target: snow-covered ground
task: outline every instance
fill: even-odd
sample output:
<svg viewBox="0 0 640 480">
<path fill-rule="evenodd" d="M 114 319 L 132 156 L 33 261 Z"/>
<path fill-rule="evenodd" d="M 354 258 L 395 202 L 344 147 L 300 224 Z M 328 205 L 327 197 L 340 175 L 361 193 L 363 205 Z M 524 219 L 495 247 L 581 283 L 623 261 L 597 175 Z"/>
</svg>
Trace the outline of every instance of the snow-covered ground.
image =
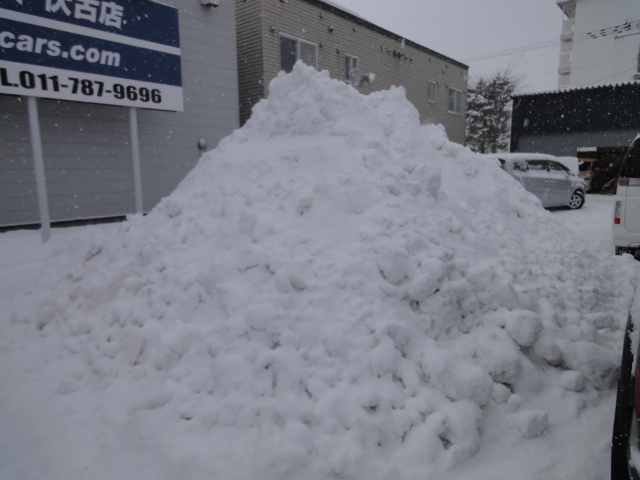
<svg viewBox="0 0 640 480">
<path fill-rule="evenodd" d="M 615 200 L 615 196 L 605 195 L 587 195 L 587 200 L 584 207 L 580 210 L 575 211 L 566 209 L 557 209 L 551 210 L 552 214 L 565 224 L 567 228 L 572 230 L 581 238 L 593 245 L 596 249 L 605 253 L 613 254 L 615 251 L 612 241 L 612 231 L 613 211 Z"/>
<path fill-rule="evenodd" d="M 0 234 L 0 479 L 55 480 L 133 478 L 137 480 L 260 479 L 603 479 L 608 478 L 608 455 L 616 378 L 624 324 L 640 269 L 631 257 L 615 257 L 610 242 L 611 197 L 589 195 L 582 211 L 546 211 L 496 165 L 447 140 L 440 126 L 420 126 L 417 114 L 400 88 L 363 97 L 353 88 L 298 64 L 292 74 L 279 76 L 270 87 L 271 98 L 258 104 L 250 121 L 206 156 L 182 184 L 146 217 L 133 216 L 126 223 L 54 230 L 52 239 L 42 246 L 38 232 L 18 231 Z"/>
</svg>

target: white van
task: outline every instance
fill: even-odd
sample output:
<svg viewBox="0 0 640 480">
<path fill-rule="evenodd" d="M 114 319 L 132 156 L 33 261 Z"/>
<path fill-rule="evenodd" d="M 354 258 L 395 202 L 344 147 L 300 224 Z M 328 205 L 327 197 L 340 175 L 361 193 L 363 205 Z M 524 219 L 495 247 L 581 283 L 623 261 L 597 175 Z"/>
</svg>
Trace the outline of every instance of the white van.
<svg viewBox="0 0 640 480">
<path fill-rule="evenodd" d="M 638 135 L 632 143 L 624 159 L 620 170 L 615 201 L 613 225 L 613 242 L 616 254 L 630 253 L 637 257 L 640 253 L 640 135 Z"/>
</svg>

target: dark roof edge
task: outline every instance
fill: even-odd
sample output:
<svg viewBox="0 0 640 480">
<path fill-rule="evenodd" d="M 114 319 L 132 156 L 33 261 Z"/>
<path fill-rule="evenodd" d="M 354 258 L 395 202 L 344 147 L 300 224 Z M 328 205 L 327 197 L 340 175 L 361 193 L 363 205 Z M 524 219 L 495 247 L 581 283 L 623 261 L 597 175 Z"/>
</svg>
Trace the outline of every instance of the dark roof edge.
<svg viewBox="0 0 640 480">
<path fill-rule="evenodd" d="M 640 82 L 631 81 L 627 82 L 612 84 L 606 84 L 577 87 L 546 91 L 517 94 L 512 95 L 512 98 L 516 98 L 533 96 L 548 95 L 555 95 L 573 92 L 578 91 L 593 90 L 606 89 L 614 89 L 619 87 L 623 87 L 636 86 L 640 87 Z"/>
<path fill-rule="evenodd" d="M 451 64 L 467 70 L 470 68 L 467 65 L 414 42 L 399 35 L 382 28 L 359 17 L 320 0 L 301 0 L 343 18 L 351 21 L 377 33 L 381 34 L 394 40 L 400 42 L 404 39 L 406 45 L 445 61 Z"/>
</svg>

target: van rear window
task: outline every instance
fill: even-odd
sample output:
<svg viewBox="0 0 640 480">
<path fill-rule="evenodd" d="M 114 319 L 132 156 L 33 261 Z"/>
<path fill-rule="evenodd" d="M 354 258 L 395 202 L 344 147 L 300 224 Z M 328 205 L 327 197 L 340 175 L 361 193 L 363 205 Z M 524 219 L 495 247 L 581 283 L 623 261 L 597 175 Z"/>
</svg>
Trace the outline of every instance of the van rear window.
<svg viewBox="0 0 640 480">
<path fill-rule="evenodd" d="M 640 178 L 640 138 L 639 140 L 634 141 L 631 146 L 624 159 L 620 172 L 620 177 L 625 178 Z"/>
</svg>

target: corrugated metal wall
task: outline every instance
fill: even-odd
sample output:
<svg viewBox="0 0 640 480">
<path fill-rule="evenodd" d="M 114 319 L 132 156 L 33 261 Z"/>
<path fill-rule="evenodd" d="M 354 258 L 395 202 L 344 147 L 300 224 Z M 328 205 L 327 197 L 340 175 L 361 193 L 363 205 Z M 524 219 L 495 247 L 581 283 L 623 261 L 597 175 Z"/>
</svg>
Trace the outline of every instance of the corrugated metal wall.
<svg viewBox="0 0 640 480">
<path fill-rule="evenodd" d="M 617 147 L 621 146 L 628 147 L 639 132 L 635 130 L 621 130 L 617 131 L 612 131 L 574 132 L 563 134 L 550 134 L 519 137 L 518 148 L 518 152 L 531 152 L 542 153 L 559 156 L 576 156 L 578 148 L 591 147 Z"/>
<path fill-rule="evenodd" d="M 583 147 L 628 147 L 636 134 L 640 132 L 640 83 L 628 83 L 616 85 L 603 85 L 536 94 L 514 95 L 513 104 L 510 151 L 515 152 L 538 152 L 559 155 L 575 155 L 576 149 Z"/>
<path fill-rule="evenodd" d="M 222 0 L 217 8 L 203 8 L 197 0 L 164 0 L 165 4 L 179 7 L 185 111 L 176 113 L 145 110 L 138 110 L 144 211 L 149 211 L 163 197 L 169 194 L 197 162 L 201 153 L 197 145 L 199 138 L 205 138 L 209 150 L 239 125 L 237 67 L 234 0 Z M 124 215 L 135 211 L 132 160 L 129 129 L 129 113 L 127 108 L 38 99 L 51 222 L 108 217 Z M 26 100 L 16 96 L 0 95 L 0 226 L 25 225 L 39 222 L 27 113 Z"/>
</svg>

